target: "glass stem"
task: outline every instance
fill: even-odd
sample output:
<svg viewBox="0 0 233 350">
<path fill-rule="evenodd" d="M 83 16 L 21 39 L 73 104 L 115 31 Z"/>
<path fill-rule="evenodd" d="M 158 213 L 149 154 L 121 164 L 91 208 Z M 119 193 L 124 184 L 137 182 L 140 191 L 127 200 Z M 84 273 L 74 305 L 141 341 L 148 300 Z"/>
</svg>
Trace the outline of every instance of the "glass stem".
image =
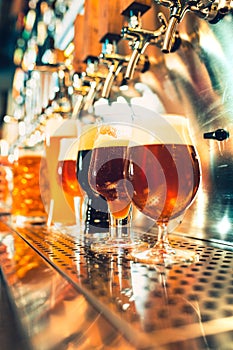
<svg viewBox="0 0 233 350">
<path fill-rule="evenodd" d="M 112 212 L 109 213 L 110 225 L 110 235 L 111 239 L 117 240 L 119 241 L 124 240 L 124 241 L 130 238 L 130 234 L 131 216 L 131 209 L 130 209 L 127 216 L 124 218 L 116 218 L 115 216 L 110 213 Z"/>
<path fill-rule="evenodd" d="M 157 241 L 153 249 L 158 251 L 162 254 L 166 253 L 169 254 L 174 251 L 170 245 L 168 238 L 168 230 L 167 223 L 160 223 L 162 224 L 158 224 L 158 236 Z"/>
<path fill-rule="evenodd" d="M 116 218 L 110 213 L 110 235 L 112 239 L 120 239 L 122 236 L 122 220 L 120 220 Z"/>
</svg>

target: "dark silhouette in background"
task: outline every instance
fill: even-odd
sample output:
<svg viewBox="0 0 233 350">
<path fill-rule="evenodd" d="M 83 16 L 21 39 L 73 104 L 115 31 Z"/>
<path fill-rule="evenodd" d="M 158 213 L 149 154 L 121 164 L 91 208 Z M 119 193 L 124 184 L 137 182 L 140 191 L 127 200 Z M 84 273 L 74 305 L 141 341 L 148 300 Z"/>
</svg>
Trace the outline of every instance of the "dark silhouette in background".
<svg viewBox="0 0 233 350">
<path fill-rule="evenodd" d="M 7 104 L 8 94 L 10 89 L 12 85 L 12 81 L 14 73 L 13 53 L 14 53 L 16 37 L 16 16 L 12 10 L 12 6 L 15 0 L 0 0 L 0 128 L 2 123 L 4 115 L 6 114 L 7 108 Z"/>
</svg>

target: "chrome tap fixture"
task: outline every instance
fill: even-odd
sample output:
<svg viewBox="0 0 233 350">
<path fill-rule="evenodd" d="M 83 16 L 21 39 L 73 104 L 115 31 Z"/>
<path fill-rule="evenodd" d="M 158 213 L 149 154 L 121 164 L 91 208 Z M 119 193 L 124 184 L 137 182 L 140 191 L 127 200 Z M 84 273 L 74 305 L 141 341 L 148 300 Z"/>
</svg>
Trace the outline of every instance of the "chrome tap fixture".
<svg viewBox="0 0 233 350">
<path fill-rule="evenodd" d="M 79 77 L 79 86 L 75 87 L 74 91 L 76 92 L 76 100 L 74 104 L 73 111 L 73 117 L 77 117 L 80 111 L 87 112 L 91 109 L 96 96 L 101 89 L 104 81 L 106 77 L 103 73 L 99 71 L 99 58 L 90 56 L 85 61 L 87 65 L 85 72 L 82 72 Z"/>
<path fill-rule="evenodd" d="M 129 59 L 129 58 L 126 57 L 117 53 L 117 42 L 115 41 L 110 42 L 109 40 L 105 40 L 104 44 L 103 42 L 102 52 L 99 57 L 101 63 L 107 65 L 108 69 L 108 73 L 105 80 L 102 91 L 102 97 L 105 98 L 109 98 L 109 97 L 113 83 L 115 79 L 122 69 L 122 67 L 128 63 Z"/>
<path fill-rule="evenodd" d="M 142 29 L 140 12 L 131 15 L 129 19 L 129 25 L 122 28 L 121 33 L 123 38 L 130 40 L 130 45 L 133 51 L 128 64 L 125 75 L 125 79 L 131 79 L 140 56 L 145 50 L 150 43 L 160 48 L 163 53 L 170 53 L 178 49 L 181 41 L 177 29 L 178 25 L 182 20 L 187 12 L 192 12 L 200 18 L 205 20 L 212 24 L 216 23 L 220 20 L 233 9 L 233 0 L 162 0 L 155 0 L 155 3 L 169 8 L 170 12 L 168 21 L 162 12 L 158 12 L 158 18 L 161 25 L 158 29 L 154 31 Z"/>
<path fill-rule="evenodd" d="M 100 58 L 104 63 L 106 62 L 108 66 L 109 71 L 106 77 L 102 92 L 102 97 L 105 98 L 109 98 L 109 97 L 113 83 L 115 79 L 118 75 L 124 66 L 129 63 L 129 58 L 122 55 L 120 55 L 116 53 L 111 53 L 113 54 L 102 54 L 101 53 Z"/>
<path fill-rule="evenodd" d="M 102 98 L 109 98 L 112 86 L 114 81 L 122 70 L 123 69 L 127 69 L 130 60 L 130 56 L 125 56 L 117 53 L 117 46 L 116 42 L 104 44 L 102 52 L 99 57 L 101 63 L 107 65 L 108 69 L 108 73 L 105 80 L 102 91 Z M 149 68 L 149 60 L 147 56 L 142 55 L 138 63 L 137 68 L 142 72 L 146 72 Z"/>
<path fill-rule="evenodd" d="M 141 17 L 139 12 L 138 15 L 133 15 L 130 17 L 129 26 L 123 27 L 121 33 L 123 38 L 130 40 L 130 45 L 133 50 L 133 52 L 129 60 L 125 75 L 125 79 L 132 79 L 135 68 L 139 60 L 141 53 L 142 55 L 149 44 L 153 44 L 161 48 L 163 41 L 163 36 L 166 32 L 167 26 L 165 17 L 162 12 L 158 14 L 159 22 L 160 20 L 161 25 L 158 29 L 154 31 L 148 30 L 143 29 L 141 25 Z"/>
<path fill-rule="evenodd" d="M 155 4 L 162 5 L 170 9 L 170 14 L 167 28 L 165 33 L 164 40 L 162 47 L 162 52 L 167 53 L 171 51 L 173 41 L 176 34 L 177 27 L 178 23 L 182 20 L 186 13 L 190 11 L 194 13 L 199 17 L 206 20 L 210 23 L 216 23 L 220 20 L 233 9 L 233 0 L 190 0 L 186 1 L 182 0 L 176 0 L 172 1 L 168 0 L 155 0 Z"/>
</svg>

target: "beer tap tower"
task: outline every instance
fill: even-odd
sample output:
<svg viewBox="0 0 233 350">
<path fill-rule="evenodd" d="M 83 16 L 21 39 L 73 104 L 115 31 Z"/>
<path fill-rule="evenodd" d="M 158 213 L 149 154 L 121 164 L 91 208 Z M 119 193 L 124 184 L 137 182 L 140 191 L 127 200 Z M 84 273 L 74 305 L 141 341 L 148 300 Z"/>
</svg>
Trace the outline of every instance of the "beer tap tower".
<svg viewBox="0 0 233 350">
<path fill-rule="evenodd" d="M 122 16 L 118 16 L 122 11 L 122 9 L 128 12 L 128 10 L 125 10 L 125 6 L 128 7 L 129 3 L 124 1 L 114 2 L 110 2 L 106 0 L 101 4 L 100 11 L 100 18 L 106 17 L 107 21 L 100 22 L 99 30 L 100 40 L 102 44 L 102 52 L 100 55 L 100 62 L 106 64 L 108 68 L 108 73 L 103 87 L 102 94 L 102 98 L 109 98 L 112 86 L 114 82 L 122 71 L 122 70 L 126 70 L 130 61 L 130 55 L 124 52 L 119 53 L 118 44 L 122 37 L 121 32 L 123 24 L 125 12 L 123 11 Z M 141 56 L 140 61 L 138 64 L 138 68 L 141 72 L 145 72 L 149 67 L 149 61 L 148 57 Z M 138 8 L 138 2 L 136 3 L 129 5 L 133 8 Z M 144 11 L 150 8 L 150 6 L 144 3 Z M 125 81 L 124 77 L 122 80 Z"/>
</svg>

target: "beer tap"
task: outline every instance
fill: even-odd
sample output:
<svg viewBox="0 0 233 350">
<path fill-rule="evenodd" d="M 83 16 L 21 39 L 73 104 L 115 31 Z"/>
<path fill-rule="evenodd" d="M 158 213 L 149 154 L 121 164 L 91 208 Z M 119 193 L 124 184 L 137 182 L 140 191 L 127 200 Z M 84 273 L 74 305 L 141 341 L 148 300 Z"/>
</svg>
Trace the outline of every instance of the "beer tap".
<svg viewBox="0 0 233 350">
<path fill-rule="evenodd" d="M 128 58 L 124 57 L 125 56 L 114 54 L 116 55 L 104 55 L 104 57 L 102 56 L 104 59 L 110 61 L 109 71 L 106 77 L 102 92 L 102 97 L 105 98 L 109 98 L 109 97 L 113 83 L 115 79 L 118 75 L 122 69 L 124 65 L 128 62 Z"/>
<path fill-rule="evenodd" d="M 90 82 L 85 79 L 84 78 L 84 77 L 86 73 L 74 73 L 73 80 L 73 91 L 74 89 L 73 98 L 73 107 L 72 118 L 75 119 L 76 119 L 82 109 L 84 105 L 84 101 L 90 89 Z"/>
<path fill-rule="evenodd" d="M 216 23 L 232 10 L 233 4 L 231 0 L 187 0 L 154 0 L 156 4 L 164 6 L 170 8 L 170 14 L 168 23 L 164 38 L 164 41 L 162 47 L 162 52 L 167 53 L 171 52 L 173 43 L 177 32 L 177 26 L 181 21 L 187 12 L 193 12 L 199 17 L 206 20 L 211 23 Z"/>
<path fill-rule="evenodd" d="M 129 60 L 125 75 L 125 79 L 132 79 L 134 71 L 141 55 L 142 55 L 149 44 L 153 44 L 159 47 L 161 47 L 163 35 L 165 34 L 167 26 L 165 16 L 160 12 L 158 16 L 161 25 L 158 29 L 154 31 L 148 30 L 143 29 L 141 25 L 141 15 L 139 11 L 137 15 L 133 14 L 130 17 L 129 26 L 123 27 L 121 33 L 123 38 L 130 40 L 130 45 L 133 50 L 132 54 Z"/>
<path fill-rule="evenodd" d="M 98 67 L 99 61 L 98 57 L 88 56 L 85 61 L 87 66 L 85 72 L 81 73 L 80 79 L 81 85 L 74 90 L 79 94 L 73 109 L 73 119 L 82 111 L 88 111 L 92 106 L 97 93 L 101 89 L 102 83 L 105 79 L 105 75 L 99 71 Z"/>
<path fill-rule="evenodd" d="M 166 32 L 165 32 L 163 44 L 161 49 L 163 53 L 168 53 L 170 52 L 172 47 L 173 39 L 174 38 L 178 22 L 180 21 L 184 14 L 186 9 L 180 0 L 176 0 L 172 2 L 168 1 L 165 0 L 166 5 L 169 4 L 170 10 L 170 18 L 168 23 Z"/>
<path fill-rule="evenodd" d="M 129 58 L 123 55 L 118 54 L 117 51 L 117 46 L 116 41 L 115 41 L 111 43 L 107 40 L 103 45 L 102 53 L 100 55 L 100 61 L 108 65 L 108 73 L 105 80 L 102 91 L 102 97 L 105 98 L 109 98 L 109 97 L 113 83 L 115 79 L 118 76 L 124 65 L 125 67 L 129 60 Z"/>
<path fill-rule="evenodd" d="M 111 47 L 112 47 L 111 51 L 102 52 L 100 56 L 100 60 L 108 66 L 108 73 L 106 77 L 102 92 L 102 97 L 105 98 L 109 98 L 112 86 L 114 81 L 122 70 L 123 69 L 127 69 L 130 60 L 129 56 L 122 55 L 117 53 L 116 45 L 112 45 Z M 147 56 L 141 55 L 138 63 L 137 68 L 140 72 L 144 72 L 148 70 L 150 65 L 150 64 L 149 60 Z M 125 77 L 123 80 L 125 81 Z"/>
</svg>

